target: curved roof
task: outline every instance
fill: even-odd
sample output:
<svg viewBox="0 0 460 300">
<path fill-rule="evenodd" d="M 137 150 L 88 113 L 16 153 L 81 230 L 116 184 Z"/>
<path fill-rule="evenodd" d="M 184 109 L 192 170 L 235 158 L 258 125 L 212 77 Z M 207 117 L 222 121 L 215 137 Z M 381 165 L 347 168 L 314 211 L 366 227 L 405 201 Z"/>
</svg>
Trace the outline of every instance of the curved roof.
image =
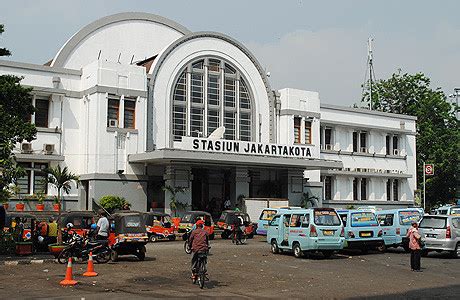
<svg viewBox="0 0 460 300">
<path fill-rule="evenodd" d="M 152 76 L 151 85 L 154 85 L 157 75 L 163 63 L 171 52 L 180 45 L 197 38 L 209 37 L 223 40 L 231 44 L 236 47 L 244 53 L 252 62 L 257 69 L 265 85 L 266 91 L 270 96 L 271 88 L 268 79 L 265 72 L 263 68 L 259 62 L 253 54 L 242 44 L 236 40 L 222 33 L 205 31 L 203 32 L 189 33 L 175 41 L 162 51 L 156 59 L 156 62 L 153 69 L 150 70 Z"/>
<path fill-rule="evenodd" d="M 71 37 L 63 46 L 52 61 L 50 66 L 62 67 L 71 54 L 75 47 L 77 47 L 83 40 L 94 32 L 107 25 L 130 20 L 142 20 L 162 24 L 185 35 L 191 33 L 188 29 L 181 25 L 171 20 L 154 14 L 139 12 L 126 12 L 107 16 L 97 20 L 87 25 Z"/>
</svg>

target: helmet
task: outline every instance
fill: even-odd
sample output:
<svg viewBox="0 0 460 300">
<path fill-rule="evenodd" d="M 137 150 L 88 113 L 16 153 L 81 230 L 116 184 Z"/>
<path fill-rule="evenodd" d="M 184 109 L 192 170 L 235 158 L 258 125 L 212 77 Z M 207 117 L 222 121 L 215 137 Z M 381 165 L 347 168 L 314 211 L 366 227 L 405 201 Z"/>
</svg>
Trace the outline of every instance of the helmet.
<svg viewBox="0 0 460 300">
<path fill-rule="evenodd" d="M 39 243 L 43 243 L 44 241 L 44 237 L 42 236 L 38 236 L 38 239 Z"/>
<path fill-rule="evenodd" d="M 203 226 L 204 225 L 204 221 L 200 219 L 200 221 L 199 219 L 196 223 L 197 226 L 201 226 L 199 225 Z"/>
<path fill-rule="evenodd" d="M 74 224 L 73 226 L 73 223 L 67 223 L 66 227 L 69 228 L 73 228 Z"/>
</svg>

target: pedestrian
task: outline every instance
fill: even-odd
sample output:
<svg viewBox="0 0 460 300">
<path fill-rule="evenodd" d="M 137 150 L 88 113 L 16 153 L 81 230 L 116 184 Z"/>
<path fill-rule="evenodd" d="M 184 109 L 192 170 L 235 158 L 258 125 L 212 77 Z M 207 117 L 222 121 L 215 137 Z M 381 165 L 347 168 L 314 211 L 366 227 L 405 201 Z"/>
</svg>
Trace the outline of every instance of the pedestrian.
<svg viewBox="0 0 460 300">
<path fill-rule="evenodd" d="M 411 253 L 411 271 L 420 272 L 422 272 L 420 268 L 421 266 L 421 236 L 419 233 L 418 229 L 418 225 L 416 222 L 412 222 L 412 227 L 408 230 L 407 235 L 409 239 L 409 246 Z"/>
<path fill-rule="evenodd" d="M 57 242 L 58 230 L 58 226 L 55 219 L 52 217 L 49 218 L 49 222 L 47 225 L 47 244 L 52 244 Z"/>
<path fill-rule="evenodd" d="M 100 217 L 97 223 L 96 234 L 97 232 L 96 239 L 97 240 L 106 240 L 108 239 L 109 229 L 109 222 L 106 216 L 105 215 L 105 211 L 102 209 L 101 208 L 98 212 L 99 217 Z"/>
</svg>

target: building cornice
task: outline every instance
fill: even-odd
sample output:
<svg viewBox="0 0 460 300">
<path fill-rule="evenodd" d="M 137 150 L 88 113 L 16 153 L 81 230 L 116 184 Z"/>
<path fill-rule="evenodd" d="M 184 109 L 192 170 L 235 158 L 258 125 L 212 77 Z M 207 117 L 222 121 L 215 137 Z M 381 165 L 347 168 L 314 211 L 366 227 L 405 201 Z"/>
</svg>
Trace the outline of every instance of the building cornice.
<svg viewBox="0 0 460 300">
<path fill-rule="evenodd" d="M 324 104 L 320 104 L 320 108 L 323 109 L 337 110 L 342 111 L 356 113 L 366 114 L 387 117 L 402 119 L 413 120 L 413 121 L 417 120 L 417 117 L 408 115 L 392 113 L 373 110 L 370 110 L 361 108 L 357 108 L 347 107 L 322 103 Z"/>
<path fill-rule="evenodd" d="M 28 63 L 18 62 L 14 61 L 0 60 L 0 67 L 6 67 L 20 69 L 28 70 L 45 72 L 58 74 L 65 75 L 70 75 L 79 76 L 83 75 L 81 70 L 77 70 L 58 67 L 53 67 L 42 65 Z"/>
</svg>

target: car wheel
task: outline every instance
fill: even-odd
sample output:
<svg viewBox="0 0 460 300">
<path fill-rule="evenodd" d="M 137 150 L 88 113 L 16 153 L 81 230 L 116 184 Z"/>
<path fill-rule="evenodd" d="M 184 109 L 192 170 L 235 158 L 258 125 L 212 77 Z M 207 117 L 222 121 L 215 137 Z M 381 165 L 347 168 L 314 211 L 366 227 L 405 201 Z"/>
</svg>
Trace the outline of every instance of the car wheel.
<svg viewBox="0 0 460 300">
<path fill-rule="evenodd" d="M 386 248 L 385 244 L 381 244 L 380 246 L 376 247 L 376 250 L 382 253 L 384 253 L 386 250 Z"/>
<path fill-rule="evenodd" d="M 118 260 L 118 252 L 116 250 L 112 250 L 111 255 L 111 259 L 114 263 L 115 262 Z"/>
<path fill-rule="evenodd" d="M 150 235 L 149 240 L 151 242 L 156 242 L 157 240 L 156 236 L 157 235 L 154 234 Z"/>
<path fill-rule="evenodd" d="M 460 256 L 460 243 L 457 243 L 457 244 L 454 251 L 451 252 L 452 259 L 453 258 L 459 258 Z"/>
<path fill-rule="evenodd" d="M 273 254 L 277 254 L 280 253 L 280 250 L 277 244 L 276 240 L 273 240 L 271 243 L 271 251 Z"/>
<path fill-rule="evenodd" d="M 301 249 L 299 244 L 297 242 L 295 245 L 294 243 L 293 249 L 294 255 L 296 258 L 300 258 L 303 257 L 303 253 Z"/>
</svg>

